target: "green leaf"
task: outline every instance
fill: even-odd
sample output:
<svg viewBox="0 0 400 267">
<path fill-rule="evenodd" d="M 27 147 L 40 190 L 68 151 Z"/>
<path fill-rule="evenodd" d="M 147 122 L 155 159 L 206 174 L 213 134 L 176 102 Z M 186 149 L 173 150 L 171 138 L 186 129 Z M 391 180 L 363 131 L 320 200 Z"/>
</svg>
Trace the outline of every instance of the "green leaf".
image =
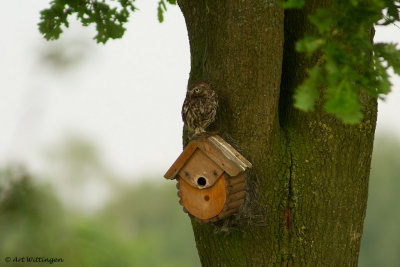
<svg viewBox="0 0 400 267">
<path fill-rule="evenodd" d="M 359 123 L 362 119 L 363 115 L 361 111 L 362 107 L 358 100 L 358 94 L 350 83 L 344 80 L 343 80 L 338 88 L 331 88 L 327 89 L 327 99 L 324 105 L 326 111 L 335 115 L 343 121 L 344 123 L 353 124 Z"/>
<path fill-rule="evenodd" d="M 395 21 L 400 21 L 399 12 L 399 6 L 395 3 L 398 1 L 389 0 L 385 0 L 385 3 L 387 7 L 387 13 L 389 17 L 390 20 Z"/>
<path fill-rule="evenodd" d="M 379 43 L 374 45 L 375 51 L 375 53 L 377 56 L 382 58 L 387 62 L 388 66 L 392 67 L 395 73 L 399 75 L 400 75 L 400 51 L 396 49 L 396 44 L 387 44 Z"/>
<path fill-rule="evenodd" d="M 375 87 L 375 97 L 376 97 L 383 94 L 388 94 L 391 90 L 391 84 L 389 80 L 389 76 L 386 70 L 386 68 L 379 64 L 378 63 L 375 67 L 375 81 L 376 82 L 372 83 Z"/>
<path fill-rule="evenodd" d="M 164 11 L 167 11 L 166 5 L 164 1 L 165 0 L 160 0 L 158 4 L 158 19 L 161 24 L 164 20 L 164 16 L 163 15 Z"/>
<path fill-rule="evenodd" d="M 301 52 L 305 52 L 309 56 L 324 45 L 325 44 L 325 40 L 324 39 L 311 36 L 306 36 L 306 37 L 296 43 L 296 51 Z"/>
<path fill-rule="evenodd" d="M 58 39 L 61 33 L 63 32 L 61 28 L 63 24 L 67 27 L 69 26 L 67 19 L 68 15 L 68 12 L 65 12 L 65 3 L 64 3 L 58 1 L 54 2 L 53 1 L 53 5 L 50 9 L 42 10 L 40 13 L 42 21 L 38 24 L 39 30 L 44 36 L 46 40 L 53 40 Z"/>
<path fill-rule="evenodd" d="M 97 34 L 94 38 L 98 43 L 106 43 L 110 38 L 114 39 L 122 37 L 126 29 L 124 28 L 123 24 L 127 22 L 130 14 L 128 8 L 132 11 L 134 11 L 133 1 L 129 0 L 118 0 L 118 4 L 111 6 L 104 0 L 85 1 L 75 0 L 54 0 L 50 3 L 50 7 L 41 11 L 41 22 L 38 24 L 39 30 L 47 40 L 57 40 L 63 31 L 62 26 L 69 27 L 68 18 L 69 15 L 76 13 L 78 20 L 80 20 L 83 26 L 87 26 L 91 24 L 96 24 Z"/>
<path fill-rule="evenodd" d="M 282 7 L 287 9 L 292 8 L 300 9 L 304 7 L 305 3 L 305 0 L 286 0 L 288 1 L 280 2 L 280 3 Z"/>
<path fill-rule="evenodd" d="M 309 56 L 318 56 L 319 71 L 310 69 L 309 77 L 296 91 L 294 96 L 295 106 L 303 110 L 312 110 L 315 101 L 318 97 L 318 87 L 324 85 L 325 90 L 323 91 L 325 101 L 324 106 L 326 111 L 333 114 L 346 123 L 358 123 L 362 118 L 362 106 L 358 100 L 360 89 L 374 97 L 380 97 L 390 91 L 391 84 L 389 80 L 388 69 L 393 68 L 394 72 L 400 75 L 400 53 L 395 44 L 372 44 L 370 31 L 382 18 L 382 14 L 387 14 L 387 21 L 392 22 L 399 20 L 399 1 L 389 0 L 351 0 L 349 1 L 333 1 L 330 7 L 317 9 L 309 18 L 310 22 L 316 27 L 315 35 L 305 37 L 296 43 L 296 51 L 305 53 Z"/>
<path fill-rule="evenodd" d="M 317 99 L 319 95 L 318 88 L 321 84 L 321 80 L 320 78 L 322 74 L 322 70 L 319 66 L 315 66 L 308 71 L 309 76 L 296 90 L 294 96 L 294 106 L 299 109 L 305 111 L 310 111 L 314 110 L 314 104 Z"/>
<path fill-rule="evenodd" d="M 318 8 L 315 13 L 309 16 L 309 19 L 317 29 L 319 33 L 323 33 L 331 31 L 337 23 L 337 18 L 336 20 L 335 15 L 332 10 L 330 10 L 322 8 Z"/>
</svg>

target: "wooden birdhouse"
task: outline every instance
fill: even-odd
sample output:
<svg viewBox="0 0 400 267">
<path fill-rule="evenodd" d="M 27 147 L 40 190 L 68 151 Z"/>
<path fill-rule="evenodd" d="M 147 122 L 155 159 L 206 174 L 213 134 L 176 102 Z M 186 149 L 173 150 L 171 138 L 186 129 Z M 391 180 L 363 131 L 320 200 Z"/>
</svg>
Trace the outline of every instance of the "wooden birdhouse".
<svg viewBox="0 0 400 267">
<path fill-rule="evenodd" d="M 177 179 L 178 196 L 180 197 L 180 204 L 184 207 L 184 211 L 195 217 L 198 220 L 204 222 L 214 222 L 224 218 L 238 211 L 240 207 L 243 203 L 246 195 L 245 170 L 252 167 L 251 163 L 248 161 L 229 144 L 218 135 L 191 141 L 164 176 L 167 179 Z"/>
</svg>

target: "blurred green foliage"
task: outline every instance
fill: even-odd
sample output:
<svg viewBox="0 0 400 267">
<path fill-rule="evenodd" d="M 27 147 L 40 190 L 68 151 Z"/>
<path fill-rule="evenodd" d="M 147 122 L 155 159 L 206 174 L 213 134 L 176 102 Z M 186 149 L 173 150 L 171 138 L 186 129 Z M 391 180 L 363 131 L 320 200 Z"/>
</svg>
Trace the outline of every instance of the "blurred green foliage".
<svg viewBox="0 0 400 267">
<path fill-rule="evenodd" d="M 145 182 L 132 186 L 112 186 L 113 196 L 99 211 L 88 214 L 83 210 L 72 209 L 62 204 L 53 187 L 40 184 L 32 177 L 19 169 L 8 168 L 0 172 L 0 266 L 26 266 L 22 263 L 11 262 L 4 265 L 5 257 L 24 257 L 31 256 L 63 258 L 62 266 L 106 267 L 111 266 L 186 266 L 200 266 L 189 218 L 183 213 L 178 201 L 174 184 L 170 182 Z M 378 266 L 398 266 L 400 259 L 400 210 L 397 205 L 400 201 L 398 191 L 400 184 L 400 142 L 386 137 L 377 139 L 375 144 L 370 183 L 370 195 L 359 262 L 361 267 Z M 73 147 L 66 154 L 63 148 L 59 151 L 71 168 L 76 168 L 76 158 L 86 162 L 86 168 L 99 168 L 99 159 L 92 147 L 81 140 L 71 145 L 72 140 L 68 139 L 68 143 Z M 87 171 L 75 171 L 74 175 L 86 175 Z M 82 155 L 75 158 L 74 153 Z"/>
<path fill-rule="evenodd" d="M 66 209 L 61 205 L 50 186 L 36 185 L 29 175 L 21 175 L 10 170 L 1 172 L 0 233 L 0 266 L 3 266 L 5 257 L 24 257 L 31 256 L 63 258 L 62 266 L 94 266 L 98 267 L 121 266 L 196 266 L 200 265 L 191 229 L 190 220 L 182 211 L 177 202 L 176 190 L 173 184 L 157 185 L 153 183 L 145 183 L 117 192 L 115 198 L 99 212 L 93 215 L 86 215 Z M 24 263 L 9 262 L 6 266 L 24 266 Z"/>
<path fill-rule="evenodd" d="M 365 221 L 359 263 L 359 267 L 394 266 L 400 266 L 400 196 L 399 192 L 400 188 L 400 140 L 389 136 L 378 138 L 374 145 L 374 152 L 372 162 L 369 190 L 369 196 L 366 219 Z"/>
</svg>

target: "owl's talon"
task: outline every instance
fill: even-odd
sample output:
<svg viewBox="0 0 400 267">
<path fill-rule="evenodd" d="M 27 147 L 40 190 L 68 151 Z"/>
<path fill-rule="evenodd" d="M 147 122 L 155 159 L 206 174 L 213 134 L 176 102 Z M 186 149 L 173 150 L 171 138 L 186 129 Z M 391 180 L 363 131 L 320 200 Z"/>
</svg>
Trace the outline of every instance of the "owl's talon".
<svg viewBox="0 0 400 267">
<path fill-rule="evenodd" d="M 197 133 L 193 134 L 190 138 L 191 140 L 200 139 L 206 138 L 208 137 L 208 133 L 206 132 L 200 132 L 202 133 Z"/>
<path fill-rule="evenodd" d="M 219 131 L 216 130 L 208 133 L 208 137 L 212 136 L 219 135 Z"/>
</svg>

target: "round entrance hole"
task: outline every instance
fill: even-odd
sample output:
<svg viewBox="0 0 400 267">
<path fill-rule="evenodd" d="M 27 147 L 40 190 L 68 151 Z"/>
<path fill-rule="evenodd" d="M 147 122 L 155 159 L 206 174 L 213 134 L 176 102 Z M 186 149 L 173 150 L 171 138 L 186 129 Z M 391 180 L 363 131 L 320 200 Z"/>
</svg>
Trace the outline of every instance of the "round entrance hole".
<svg viewBox="0 0 400 267">
<path fill-rule="evenodd" d="M 205 195 L 204 198 L 205 201 L 209 201 L 210 199 L 211 198 L 207 195 Z"/>
<path fill-rule="evenodd" d="M 197 183 L 199 186 L 203 186 L 202 187 L 206 185 L 207 181 L 204 177 L 200 177 L 197 179 Z"/>
</svg>

